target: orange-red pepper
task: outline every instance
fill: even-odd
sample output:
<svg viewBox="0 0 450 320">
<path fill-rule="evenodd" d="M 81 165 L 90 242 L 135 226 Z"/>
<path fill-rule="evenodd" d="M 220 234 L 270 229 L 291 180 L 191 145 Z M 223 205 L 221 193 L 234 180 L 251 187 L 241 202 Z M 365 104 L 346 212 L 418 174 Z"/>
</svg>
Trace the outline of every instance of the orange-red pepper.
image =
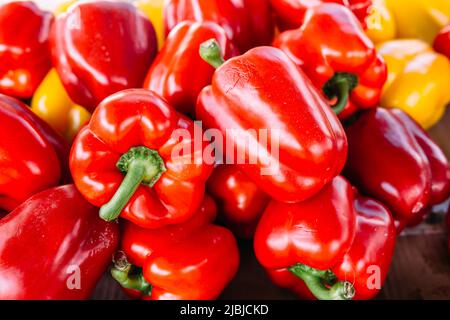
<svg viewBox="0 0 450 320">
<path fill-rule="evenodd" d="M 157 45 L 155 31 L 150 21 L 136 7 L 129 3 L 116 1 L 82 1 L 71 5 L 67 11 L 59 15 L 53 24 L 50 41 L 53 64 L 68 94 L 73 102 L 91 111 L 107 96 L 124 89 L 142 87 L 145 75 L 157 51 Z"/>
<path fill-rule="evenodd" d="M 203 88 L 211 83 L 212 76 L 215 69 L 202 59 L 199 54 L 199 48 L 202 43 L 212 38 L 216 39 L 224 51 L 223 53 L 226 58 L 230 58 L 236 54 L 234 47 L 228 39 L 223 28 L 212 22 L 199 22 L 185 21 L 177 25 L 170 33 L 163 47 L 157 56 L 148 73 L 143 87 L 152 90 L 159 94 L 180 112 L 195 116 L 195 107 L 198 95 Z"/>
<path fill-rule="evenodd" d="M 362 24 L 365 26 L 366 20 L 370 13 L 370 9 L 372 5 L 372 0 L 269 0 L 277 18 L 278 26 L 281 30 L 295 29 L 298 28 L 302 25 L 305 18 L 305 14 L 308 9 L 323 3 L 332 2 L 344 5 L 351 10 Z"/>
<path fill-rule="evenodd" d="M 191 120 L 177 112 L 155 93 L 145 89 L 128 89 L 110 96 L 99 105 L 87 126 L 82 129 L 74 142 L 70 158 L 70 167 L 76 186 L 87 200 L 97 206 L 101 206 L 100 213 L 102 218 L 109 221 L 117 219 L 119 215 L 144 228 L 155 228 L 170 224 L 176 224 L 187 220 L 196 212 L 202 203 L 206 181 L 213 169 L 212 165 L 203 161 L 203 153 L 206 143 L 194 143 L 196 129 L 202 131 Z"/>
<path fill-rule="evenodd" d="M 204 89 L 200 94 L 197 105 L 196 114 L 206 127 L 219 130 L 227 146 L 232 146 L 232 150 L 226 150 L 227 163 L 234 163 L 266 193 L 277 200 L 293 202 L 304 200 L 318 192 L 340 172 L 345 162 L 347 149 L 345 134 L 340 123 L 324 99 L 301 70 L 279 49 L 271 47 L 260 47 L 249 50 L 246 54 L 224 62 L 220 55 L 220 49 L 216 42 L 209 41 L 202 46 L 202 55 L 212 64 L 218 67 L 213 77 L 212 84 Z"/>
<path fill-rule="evenodd" d="M 216 214 L 216 208 L 213 200 L 209 197 L 205 197 L 202 207 L 191 219 L 182 224 L 151 230 L 140 228 L 130 223 L 124 225 L 122 236 L 122 252 L 115 260 L 115 267 L 111 270 L 112 275 L 132 297 L 153 300 L 201 300 L 217 298 L 226 285 L 230 282 L 237 270 L 239 263 L 239 254 L 236 242 L 232 234 L 226 229 L 212 224 Z"/>
<path fill-rule="evenodd" d="M 393 255 L 396 237 L 394 222 L 392 215 L 384 205 L 372 199 L 355 194 L 353 202 L 353 207 L 356 212 L 356 228 L 353 241 L 348 250 L 335 265 L 326 271 L 313 272 L 304 267 L 299 267 L 267 270 L 272 281 L 279 286 L 290 289 L 303 299 L 314 299 L 322 297 L 313 294 L 317 289 L 313 285 L 313 291 L 309 287 L 317 280 L 328 290 L 327 286 L 333 286 L 340 279 L 350 281 L 354 289 L 354 300 L 374 298 L 379 292 L 386 278 Z M 306 282 L 299 279 L 297 272 L 304 272 L 308 271 L 311 275 Z M 296 231 L 296 235 L 301 235 L 305 225 L 305 220 L 300 220 L 296 224 L 300 231 Z M 306 213 L 315 216 L 324 214 L 312 209 Z M 329 292 L 325 291 L 326 295 L 322 298 L 329 298 Z M 299 256 L 298 261 L 303 260 L 304 256 Z M 290 239 L 294 244 L 294 236 Z M 305 277 L 305 272 L 300 275 Z M 326 229 L 318 229 L 323 232 Z M 325 246 L 320 244 L 316 247 Z M 273 237 L 277 237 L 274 232 Z M 337 201 L 336 206 L 340 205 Z"/>
<path fill-rule="evenodd" d="M 219 214 L 218 219 L 238 236 L 245 238 L 252 238 L 254 234 L 257 224 L 263 212 L 270 201 L 270 197 L 265 193 L 235 165 L 229 165 L 223 164 L 214 169 L 213 173 L 207 182 L 207 192 L 213 196 L 218 204 Z"/>
<path fill-rule="evenodd" d="M 51 67 L 51 60 L 49 46 L 49 37 L 51 25 L 53 21 L 53 15 L 49 12 L 40 10 L 37 5 L 30 1 L 20 2 L 16 1 L 0 5 L 0 93 L 5 94 L 19 98 L 30 98 L 40 83 Z"/>
<path fill-rule="evenodd" d="M 0 95 L 0 134 L 2 138 L 0 142 L 0 210 L 10 211 L 35 193 L 57 185 L 61 182 L 67 182 L 70 178 L 67 163 L 69 148 L 65 141 L 45 123 L 31 111 L 29 107 L 12 97 Z"/>
<path fill-rule="evenodd" d="M 243 53 L 252 47 L 264 45 L 269 45 L 272 41 L 275 29 L 268 0 L 167 0 L 165 6 L 164 12 L 165 20 L 165 27 L 167 35 L 178 23 L 186 20 L 197 21 L 210 21 L 215 22 L 223 27 L 228 37 L 239 49 Z"/>
<path fill-rule="evenodd" d="M 376 107 L 380 99 L 383 86 L 387 78 L 387 68 L 381 56 L 377 54 L 374 46 L 351 11 L 345 7 L 337 4 L 327 3 L 312 7 L 306 11 L 304 22 L 300 28 L 284 32 L 278 36 L 274 43 L 275 46 L 283 50 L 309 77 L 317 88 L 321 89 L 329 99 L 336 99 L 334 110 L 343 119 L 358 110 Z"/>
</svg>

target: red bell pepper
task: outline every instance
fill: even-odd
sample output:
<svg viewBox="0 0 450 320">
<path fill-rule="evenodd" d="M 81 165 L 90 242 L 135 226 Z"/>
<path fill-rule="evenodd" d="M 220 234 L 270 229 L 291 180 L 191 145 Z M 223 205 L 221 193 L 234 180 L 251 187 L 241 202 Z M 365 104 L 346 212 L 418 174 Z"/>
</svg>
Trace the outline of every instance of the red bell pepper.
<svg viewBox="0 0 450 320">
<path fill-rule="evenodd" d="M 148 69 L 156 54 L 157 46 L 155 31 L 150 21 L 133 5 L 125 2 L 103 1 L 80 2 L 71 6 L 67 12 L 57 17 L 53 27 L 50 41 L 52 50 L 52 60 L 58 74 L 64 86 L 72 101 L 92 111 L 104 98 L 123 89 L 141 87 Z"/>
<path fill-rule="evenodd" d="M 111 272 L 113 277 L 134 297 L 153 300 L 208 300 L 217 298 L 221 292 L 234 276 L 239 264 L 239 255 L 236 242 L 232 234 L 227 229 L 211 224 L 216 215 L 216 208 L 214 202 L 210 197 L 206 197 L 201 209 L 188 221 L 181 224 L 153 230 L 140 228 L 130 223 L 125 224 L 122 236 L 122 248 L 123 252 L 116 261 L 115 266 Z"/>
<path fill-rule="evenodd" d="M 155 93 L 145 89 L 129 89 L 110 96 L 99 105 L 87 126 L 83 128 L 75 140 L 70 157 L 70 167 L 76 186 L 88 201 L 97 206 L 101 206 L 100 216 L 107 221 L 115 220 L 119 215 L 144 228 L 154 228 L 185 221 L 191 217 L 199 208 L 203 199 L 206 180 L 214 167 L 203 160 L 203 153 L 206 143 L 194 143 L 196 130 L 202 135 L 202 131 L 191 120 L 177 112 Z"/>
<path fill-rule="evenodd" d="M 365 113 L 346 130 L 349 141 L 349 152 L 348 161 L 345 172 L 354 185 L 364 193 L 381 201 L 389 207 L 397 221 L 399 232 L 405 226 L 413 226 L 422 221 L 432 205 L 438 204 L 448 198 L 450 194 L 450 168 L 448 160 L 442 151 L 431 139 L 425 131 L 406 114 L 402 110 L 378 108 Z"/>
<path fill-rule="evenodd" d="M 207 192 L 214 197 L 219 207 L 219 220 L 239 237 L 248 238 L 252 238 L 254 234 L 257 224 L 262 214 L 270 201 L 270 197 L 266 194 L 235 165 L 219 165 L 213 172 L 207 183 Z"/>
<path fill-rule="evenodd" d="M 396 235 L 394 221 L 388 209 L 380 203 L 372 199 L 363 197 L 356 195 L 354 202 L 354 207 L 357 213 L 357 224 L 355 236 L 352 244 L 349 249 L 340 262 L 333 267 L 330 271 L 321 276 L 322 281 L 328 281 L 332 283 L 338 279 L 345 279 L 353 284 L 355 291 L 355 295 L 353 299 L 357 300 L 364 299 L 373 299 L 378 293 L 386 278 L 392 258 L 394 250 Z M 268 270 L 269 275 L 273 282 L 282 287 L 288 288 L 293 291 L 302 298 L 309 299 L 314 299 L 315 297 L 308 288 L 306 284 L 295 275 L 295 268 L 290 271 L 288 269 Z"/>
<path fill-rule="evenodd" d="M 86 202 L 73 185 L 68 185 L 44 191 L 33 196 L 0 221 L 0 300 L 19 299 L 86 299 L 90 297 L 91 293 L 110 262 L 118 243 L 118 225 L 107 223 L 97 217 L 97 209 Z"/>
<path fill-rule="evenodd" d="M 152 90 L 159 94 L 180 112 L 195 116 L 195 107 L 197 98 L 201 90 L 206 86 L 210 84 L 214 72 L 214 68 L 204 61 L 199 54 L 199 48 L 202 43 L 212 38 L 216 39 L 222 48 L 224 48 L 224 55 L 228 58 L 236 54 L 234 47 L 228 39 L 224 30 L 218 25 L 212 22 L 197 22 L 187 21 L 179 24 L 172 30 L 148 73 L 143 87 Z"/>
<path fill-rule="evenodd" d="M 186 20 L 197 21 L 211 21 L 216 23 L 223 27 L 228 37 L 239 49 L 242 53 L 255 46 L 268 45 L 272 42 L 275 28 L 268 0 L 166 0 L 164 13 L 165 19 L 165 27 L 167 35 L 178 23 Z"/>
<path fill-rule="evenodd" d="M 28 107 L 18 100 L 0 94 L 0 136 L 3 137 L 0 143 L 0 210 L 11 211 L 18 205 L 35 193 L 69 180 L 70 173 L 67 164 L 69 148 L 63 139 L 31 111 Z"/>
<path fill-rule="evenodd" d="M 333 107 L 334 111 L 342 118 L 347 117 L 359 109 L 364 109 L 376 107 L 380 99 L 383 86 L 387 78 L 387 68 L 382 58 L 376 51 L 374 45 L 364 32 L 360 24 L 350 10 L 343 6 L 337 4 L 327 3 L 310 8 L 306 12 L 304 22 L 300 28 L 281 33 L 274 41 L 274 46 L 283 50 L 310 78 L 316 87 L 322 90 L 327 97 L 336 101 Z"/>
<path fill-rule="evenodd" d="M 51 25 L 53 20 L 53 15 L 49 12 L 40 10 L 35 3 L 28 1 L 21 2 L 17 1 L 0 5 L 0 93 L 6 94 L 20 98 L 31 98 L 34 92 L 51 67 L 50 49 L 48 44 Z"/>
<path fill-rule="evenodd" d="M 269 0 L 277 18 L 278 25 L 281 30 L 295 29 L 300 27 L 304 21 L 306 12 L 308 9 L 323 3 L 336 3 L 347 6 L 353 13 L 364 27 L 372 4 L 372 0 Z"/>
<path fill-rule="evenodd" d="M 337 118 L 319 93 L 311 84 L 309 80 L 281 50 L 271 47 L 258 47 L 241 56 L 230 59 L 218 68 L 213 76 L 212 85 L 205 88 L 200 94 L 196 110 L 197 118 L 202 120 L 205 127 L 219 129 L 227 144 L 227 163 L 234 163 L 266 193 L 277 200 L 291 202 L 304 200 L 316 193 L 342 171 L 346 156 L 347 146 L 345 134 Z M 202 45 L 201 52 L 202 56 L 213 65 L 218 66 L 223 62 L 217 42 L 211 41 Z M 230 145 L 235 149 L 228 151 Z"/>
<path fill-rule="evenodd" d="M 449 58 L 450 60 L 450 24 L 449 24 L 441 30 L 434 40 L 434 49 L 438 52 L 443 54 Z"/>
<path fill-rule="evenodd" d="M 356 214 L 353 204 L 354 192 L 351 185 L 342 177 L 336 177 L 329 185 L 325 186 L 319 194 L 303 202 L 291 204 L 273 201 L 267 207 L 259 223 L 255 234 L 254 243 L 255 254 L 258 260 L 265 268 L 270 270 L 287 269 L 305 282 L 312 293 L 319 299 L 352 299 L 354 292 L 352 284 L 347 281 L 338 281 L 329 288 L 322 284 L 321 278 L 329 276 L 331 282 L 331 270 L 340 262 L 348 251 L 353 241 L 356 227 Z"/>
</svg>

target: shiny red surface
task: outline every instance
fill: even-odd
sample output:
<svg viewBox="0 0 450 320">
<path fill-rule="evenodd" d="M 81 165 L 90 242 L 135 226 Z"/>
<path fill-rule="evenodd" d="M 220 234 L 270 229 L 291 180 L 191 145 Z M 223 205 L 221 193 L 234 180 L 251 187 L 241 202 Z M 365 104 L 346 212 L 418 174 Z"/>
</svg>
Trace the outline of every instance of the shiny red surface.
<svg viewBox="0 0 450 320">
<path fill-rule="evenodd" d="M 436 51 L 445 55 L 450 59 L 450 24 L 448 25 L 442 29 L 436 37 L 433 44 L 434 48 Z"/>
<path fill-rule="evenodd" d="M 268 0 L 168 0 L 165 4 L 165 26 L 167 34 L 179 23 L 186 20 L 197 21 L 211 21 L 216 23 L 223 27 L 228 37 L 239 49 L 243 53 L 254 46 L 269 45 L 272 41 L 275 29 L 270 9 Z"/>
<path fill-rule="evenodd" d="M 228 150 L 226 155 L 231 162 L 238 162 L 238 153 L 244 161 L 236 165 L 265 192 L 277 200 L 290 202 L 303 200 L 312 196 L 339 174 L 345 162 L 347 147 L 345 134 L 340 123 L 321 95 L 312 85 L 309 80 L 281 50 L 270 47 L 258 47 L 241 56 L 230 59 L 216 70 L 211 86 L 206 87 L 200 94 L 196 110 L 197 118 L 203 121 L 205 127 L 219 129 L 228 145 L 234 146 L 234 150 Z M 261 168 L 270 168 L 274 169 L 262 173 Z M 255 140 L 255 134 L 257 139 L 256 143 L 247 143 Z"/>
<path fill-rule="evenodd" d="M 266 269 L 280 269 L 289 267 L 299 263 L 321 270 L 326 270 L 331 268 L 341 261 L 353 242 L 356 226 L 356 212 L 353 204 L 354 194 L 352 186 L 342 177 L 337 177 L 314 197 L 306 201 L 294 204 L 290 204 L 272 201 L 265 211 L 257 227 L 254 240 L 254 248 L 257 259 Z"/>
<path fill-rule="evenodd" d="M 115 165 L 123 153 L 128 152 L 131 147 L 144 146 L 157 151 L 163 160 L 167 170 L 153 187 L 141 184 L 121 213 L 121 217 L 129 220 L 144 228 L 155 228 L 186 221 L 198 210 L 203 199 L 206 181 L 212 170 L 212 166 L 203 161 L 203 151 L 206 144 L 194 144 L 194 130 L 199 130 L 192 121 L 178 113 L 155 93 L 144 89 L 129 89 L 112 95 L 98 106 L 89 123 L 80 133 L 75 140 L 71 151 L 70 166 L 76 186 L 87 200 L 97 206 L 101 206 L 110 200 L 123 180 L 124 176 Z M 190 136 L 177 136 L 177 129 L 182 129 Z"/>
<path fill-rule="evenodd" d="M 374 298 L 379 292 L 387 276 L 392 259 L 396 240 L 396 231 L 392 215 L 386 207 L 376 200 L 356 195 L 354 202 L 354 207 L 357 213 L 355 235 L 353 242 L 349 249 L 345 254 L 340 262 L 331 269 L 340 281 L 346 280 L 352 283 L 355 289 L 355 300 L 364 300 Z M 270 269 L 267 270 L 269 276 L 272 281 L 279 286 L 291 290 L 301 298 L 311 300 L 316 298 L 310 292 L 305 283 L 296 277 L 285 268 L 276 270 Z"/>
<path fill-rule="evenodd" d="M 356 300 L 365 299 L 372 299 L 379 293 L 388 273 L 394 252 L 396 237 L 396 230 L 393 218 L 388 209 L 382 204 L 373 199 L 357 196 L 354 203 L 355 209 L 357 212 L 357 225 L 355 237 L 349 251 L 345 255 L 341 263 L 332 269 L 333 273 L 340 279 L 344 279 L 352 283 L 356 292 L 354 299 Z"/>
<path fill-rule="evenodd" d="M 365 20 L 370 10 L 370 6 L 372 5 L 372 0 L 269 0 L 277 18 L 278 25 L 281 30 L 295 29 L 301 26 L 304 20 L 306 11 L 310 8 L 325 3 L 332 3 L 332 2 L 344 5 L 352 11 L 358 19 L 362 25 L 365 25 Z"/>
<path fill-rule="evenodd" d="M 358 77 L 358 85 L 352 90 L 348 104 L 340 117 L 345 118 L 360 108 L 364 109 L 376 107 L 379 102 L 383 86 L 387 78 L 387 68 L 381 56 L 377 54 L 373 43 L 365 34 L 363 29 L 358 21 L 351 11 L 343 6 L 335 4 L 324 4 L 312 7 L 306 11 L 305 18 L 301 28 L 283 32 L 274 40 L 274 46 L 283 50 L 310 78 L 316 87 L 321 90 L 328 81 L 337 73 L 349 73 Z"/>
<path fill-rule="evenodd" d="M 11 211 L 18 205 L 32 195 L 38 192 L 57 185 L 61 180 L 66 181 L 69 175 L 66 166 L 68 151 L 68 147 L 59 135 L 54 132 L 48 125 L 40 120 L 28 107 L 18 100 L 0 94 L 0 134 L 3 138 L 0 143 L 0 210 Z"/>
<path fill-rule="evenodd" d="M 147 71 L 156 54 L 157 47 L 155 31 L 150 21 L 136 8 L 131 4 L 124 2 L 103 1 L 80 2 L 70 7 L 68 11 L 57 18 L 52 29 L 51 42 L 53 63 L 71 100 L 91 111 L 107 96 L 124 89 L 142 87 L 143 82 Z"/>
<path fill-rule="evenodd" d="M 0 221 L 0 299 L 87 299 L 110 262 L 118 243 L 118 225 L 114 223 L 107 223 L 99 218 L 97 209 L 85 201 L 72 184 L 44 191 L 33 196 Z M 70 289 L 67 283 L 72 284 L 76 283 L 70 276 L 80 276 L 80 289 Z"/>
<path fill-rule="evenodd" d="M 365 194 L 381 201 L 389 207 L 398 223 L 400 229 L 406 225 L 414 225 L 422 221 L 431 206 L 449 197 L 449 165 L 447 160 L 440 149 L 416 123 L 400 110 L 389 110 L 378 108 L 364 114 L 346 130 L 349 141 L 349 154 L 345 172 L 352 182 Z"/>
<path fill-rule="evenodd" d="M 142 268 L 145 279 L 153 286 L 151 296 L 142 298 L 153 300 L 181 299 L 186 300 L 203 300 L 216 299 L 224 288 L 234 276 L 239 264 L 239 254 L 236 242 L 231 232 L 224 228 L 211 224 L 216 212 L 216 208 L 213 199 L 206 197 L 202 207 L 191 219 L 184 223 L 153 230 L 140 228 L 130 223 L 125 223 L 122 240 L 122 249 L 134 264 Z"/>
<path fill-rule="evenodd" d="M 257 224 L 262 214 L 270 201 L 270 197 L 266 194 L 251 180 L 234 165 L 228 165 L 224 164 L 216 167 L 207 182 L 207 190 L 216 200 L 219 210 L 219 220 L 223 223 L 238 236 L 246 238 L 252 238 L 254 234 Z"/>
<path fill-rule="evenodd" d="M 199 54 L 199 48 L 202 43 L 212 38 L 216 39 L 222 49 L 223 54 L 226 59 L 236 55 L 236 51 L 231 43 L 227 38 L 225 31 L 218 25 L 212 22 L 197 22 L 187 21 L 179 24 L 172 30 L 160 52 L 159 52 L 148 73 L 143 87 L 152 90 L 159 94 L 180 112 L 195 116 L 195 107 L 198 95 L 203 88 L 211 83 L 211 80 L 214 73 L 215 69 L 202 59 Z"/>
<path fill-rule="evenodd" d="M 0 8 L 0 93 L 22 98 L 30 98 L 40 83 L 51 67 L 51 61 L 49 45 L 49 36 L 51 25 L 53 21 L 53 15 L 49 12 L 40 10 L 36 4 L 30 1 L 21 2 L 17 1 L 1 5 Z"/>
</svg>

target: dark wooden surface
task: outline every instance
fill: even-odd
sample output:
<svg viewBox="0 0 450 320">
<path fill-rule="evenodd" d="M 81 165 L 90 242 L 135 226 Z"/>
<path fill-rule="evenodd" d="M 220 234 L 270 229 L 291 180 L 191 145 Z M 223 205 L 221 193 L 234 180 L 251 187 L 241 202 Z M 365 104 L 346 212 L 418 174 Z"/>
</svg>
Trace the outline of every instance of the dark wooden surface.
<svg viewBox="0 0 450 320">
<path fill-rule="evenodd" d="M 405 231 L 398 239 L 394 259 L 385 285 L 378 298 L 383 299 L 450 299 L 450 255 L 447 248 L 447 234 L 443 221 L 443 215 L 446 205 L 439 206 L 427 222 L 413 229 Z M 258 264 L 253 255 L 251 242 L 240 242 L 241 256 L 241 265 L 237 275 L 230 285 L 225 289 L 221 297 L 223 299 L 295 299 L 296 297 L 288 291 L 278 288 L 270 283 L 263 270 Z M 94 292 L 93 299 L 126 299 L 125 295 L 106 273 Z M 450 158 L 450 107 L 441 122 L 429 131 Z"/>
</svg>

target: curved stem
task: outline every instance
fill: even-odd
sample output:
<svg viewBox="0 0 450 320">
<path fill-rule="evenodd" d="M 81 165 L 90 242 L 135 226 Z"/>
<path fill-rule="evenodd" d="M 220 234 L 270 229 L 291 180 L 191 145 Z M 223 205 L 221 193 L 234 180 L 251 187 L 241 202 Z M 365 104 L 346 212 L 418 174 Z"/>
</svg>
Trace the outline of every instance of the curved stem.
<svg viewBox="0 0 450 320">
<path fill-rule="evenodd" d="M 354 74 L 346 73 L 340 73 L 335 73 L 333 77 L 324 85 L 323 90 L 327 97 L 331 99 L 337 97 L 337 102 L 331 107 L 337 116 L 344 110 L 348 103 L 351 91 L 358 85 L 358 78 Z"/>
<path fill-rule="evenodd" d="M 100 216 L 103 220 L 108 221 L 112 221 L 117 219 L 124 208 L 142 182 L 144 178 L 145 168 L 144 164 L 137 162 L 130 165 L 129 169 L 124 179 L 114 195 L 109 202 L 104 205 L 100 208 Z"/>
<path fill-rule="evenodd" d="M 336 82 L 335 86 L 337 93 L 337 102 L 332 106 L 331 107 L 337 116 L 338 115 L 344 110 L 348 103 L 350 92 L 350 86 L 348 82 L 346 81 L 340 81 Z"/>
<path fill-rule="evenodd" d="M 223 57 L 221 49 L 219 44 L 214 38 L 208 40 L 200 45 L 199 51 L 200 55 L 202 58 L 204 60 L 208 63 L 215 68 L 217 68 L 221 66 L 225 61 Z"/>
<path fill-rule="evenodd" d="M 116 265 L 111 269 L 111 275 L 123 288 L 128 289 L 136 290 L 147 296 L 151 294 L 152 286 L 147 282 L 143 276 L 141 269 L 134 266 L 128 263 L 125 267 L 120 267 Z"/>
<path fill-rule="evenodd" d="M 287 269 L 293 274 L 305 282 L 306 285 L 313 295 L 320 300 L 351 300 L 355 293 L 353 285 L 347 281 L 333 283 L 327 283 L 331 287 L 327 287 L 324 283 L 330 281 L 334 277 L 330 277 L 331 271 L 321 271 L 301 264 L 297 264 Z"/>
<path fill-rule="evenodd" d="M 110 221 L 116 220 L 141 183 L 148 185 L 152 187 L 166 170 L 164 163 L 157 151 L 149 149 L 145 147 L 135 147 L 130 149 L 127 153 L 123 154 L 117 163 L 117 166 L 120 171 L 125 174 L 125 177 L 114 195 L 109 202 L 103 205 L 100 209 L 100 216 L 103 220 Z"/>
</svg>

